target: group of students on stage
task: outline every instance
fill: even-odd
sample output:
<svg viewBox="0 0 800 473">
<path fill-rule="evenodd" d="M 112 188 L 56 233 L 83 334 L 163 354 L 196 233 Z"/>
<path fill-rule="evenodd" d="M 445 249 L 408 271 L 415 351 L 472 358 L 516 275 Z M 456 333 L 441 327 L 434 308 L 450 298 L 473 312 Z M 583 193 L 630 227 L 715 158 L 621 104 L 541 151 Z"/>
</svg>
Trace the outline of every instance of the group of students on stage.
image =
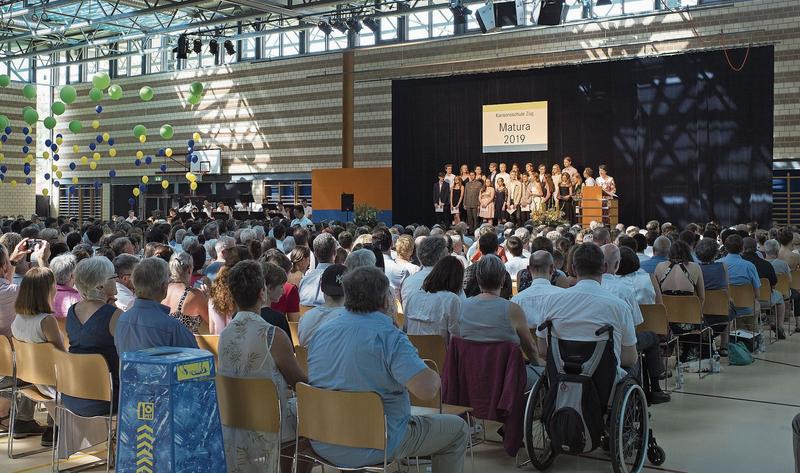
<svg viewBox="0 0 800 473">
<path fill-rule="evenodd" d="M 609 198 L 616 198 L 616 185 L 614 179 L 608 174 L 606 165 L 599 165 L 599 174 L 596 178 L 592 168 L 586 167 L 582 174 L 573 166 L 571 156 L 563 158 L 563 167 L 554 163 L 549 173 L 546 164 L 539 164 L 535 169 L 532 163 L 526 163 L 523 172 L 515 162 L 509 171 L 506 163 L 489 163 L 488 173 L 484 174 L 481 166 L 476 166 L 471 171 L 467 165 L 461 165 L 459 175 L 453 174 L 453 164 L 446 164 L 443 172 L 439 172 L 438 180 L 434 185 L 433 203 L 438 223 L 449 224 L 451 218 L 454 225 L 465 219 L 470 228 L 476 228 L 480 222 L 493 223 L 504 223 L 509 221 L 519 225 L 527 221 L 533 212 L 556 207 L 564 211 L 564 218 L 572 224 L 575 219 L 575 200 L 579 200 L 584 186 L 600 186 Z"/>
</svg>

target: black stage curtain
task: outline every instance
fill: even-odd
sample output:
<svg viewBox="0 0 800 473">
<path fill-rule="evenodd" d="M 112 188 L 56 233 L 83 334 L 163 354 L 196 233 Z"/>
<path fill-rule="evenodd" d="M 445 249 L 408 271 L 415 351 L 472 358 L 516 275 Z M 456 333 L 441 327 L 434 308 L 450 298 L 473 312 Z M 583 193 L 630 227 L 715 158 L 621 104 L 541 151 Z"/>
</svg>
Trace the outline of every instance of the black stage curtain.
<svg viewBox="0 0 800 473">
<path fill-rule="evenodd" d="M 546 164 L 549 168 L 569 154 L 580 171 L 584 168 L 607 164 L 618 185 L 621 223 L 641 225 L 652 218 L 681 225 L 691 222 L 706 222 L 713 219 L 726 225 L 753 220 L 767 226 L 771 217 L 771 192 L 773 133 L 773 46 L 728 51 L 729 59 L 737 68 L 748 55 L 742 71 L 734 71 L 722 51 L 508 72 L 393 81 L 393 220 L 404 224 L 433 221 L 432 184 L 445 163 L 453 163 L 456 174 L 460 164 L 487 166 L 491 162 Z M 548 100 L 548 151 L 482 154 L 482 105 Z"/>
</svg>

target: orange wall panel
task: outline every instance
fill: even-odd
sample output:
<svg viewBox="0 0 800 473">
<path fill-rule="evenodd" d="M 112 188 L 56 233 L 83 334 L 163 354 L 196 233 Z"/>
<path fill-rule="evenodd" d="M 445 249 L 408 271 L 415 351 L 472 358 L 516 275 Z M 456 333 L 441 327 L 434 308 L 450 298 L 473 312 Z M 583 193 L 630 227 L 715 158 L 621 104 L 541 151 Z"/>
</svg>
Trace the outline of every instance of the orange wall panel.
<svg viewBox="0 0 800 473">
<path fill-rule="evenodd" d="M 314 209 L 327 210 L 339 210 L 341 206 L 341 193 L 353 193 L 355 204 L 366 203 L 380 210 L 392 210 L 392 170 L 389 166 L 385 168 L 360 168 L 320 169 L 312 171 L 312 202 Z"/>
</svg>

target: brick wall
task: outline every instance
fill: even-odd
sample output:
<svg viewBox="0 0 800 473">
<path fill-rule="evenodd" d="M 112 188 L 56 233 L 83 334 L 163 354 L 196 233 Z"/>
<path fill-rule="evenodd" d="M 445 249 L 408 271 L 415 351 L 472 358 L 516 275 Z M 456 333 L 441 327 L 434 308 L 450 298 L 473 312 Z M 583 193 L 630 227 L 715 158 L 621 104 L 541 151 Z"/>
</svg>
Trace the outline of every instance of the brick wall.
<svg viewBox="0 0 800 473">
<path fill-rule="evenodd" d="M 35 185 L 25 185 L 26 176 L 23 172 L 23 161 L 24 155 L 21 149 L 25 142 L 25 136 L 21 130 L 25 125 L 22 118 L 22 109 L 27 105 L 36 106 L 33 102 L 28 101 L 21 95 L 22 83 L 13 83 L 8 87 L 0 89 L 0 114 L 5 115 L 10 119 L 12 130 L 11 134 L 0 150 L 4 157 L 0 165 L 5 165 L 8 169 L 4 179 L 0 185 L 0 216 L 23 215 L 29 218 L 35 211 Z M 30 177 L 34 179 L 36 163 L 32 163 Z M 35 144 L 36 133 L 35 126 L 30 132 Z M 18 181 L 16 187 L 11 184 L 14 180 Z M 36 145 L 30 145 L 32 151 Z M 0 133 L 5 133 L 1 129 Z"/>
</svg>

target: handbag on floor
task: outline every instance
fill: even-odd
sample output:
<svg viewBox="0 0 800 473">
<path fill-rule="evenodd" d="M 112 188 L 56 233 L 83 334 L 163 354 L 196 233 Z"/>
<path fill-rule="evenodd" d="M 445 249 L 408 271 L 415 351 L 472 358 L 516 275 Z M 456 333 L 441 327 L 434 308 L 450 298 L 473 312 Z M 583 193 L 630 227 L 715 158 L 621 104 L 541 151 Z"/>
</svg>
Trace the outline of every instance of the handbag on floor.
<svg viewBox="0 0 800 473">
<path fill-rule="evenodd" d="M 729 359 L 730 365 L 748 365 L 754 363 L 754 358 L 742 342 L 732 342 L 728 344 Z"/>
</svg>

